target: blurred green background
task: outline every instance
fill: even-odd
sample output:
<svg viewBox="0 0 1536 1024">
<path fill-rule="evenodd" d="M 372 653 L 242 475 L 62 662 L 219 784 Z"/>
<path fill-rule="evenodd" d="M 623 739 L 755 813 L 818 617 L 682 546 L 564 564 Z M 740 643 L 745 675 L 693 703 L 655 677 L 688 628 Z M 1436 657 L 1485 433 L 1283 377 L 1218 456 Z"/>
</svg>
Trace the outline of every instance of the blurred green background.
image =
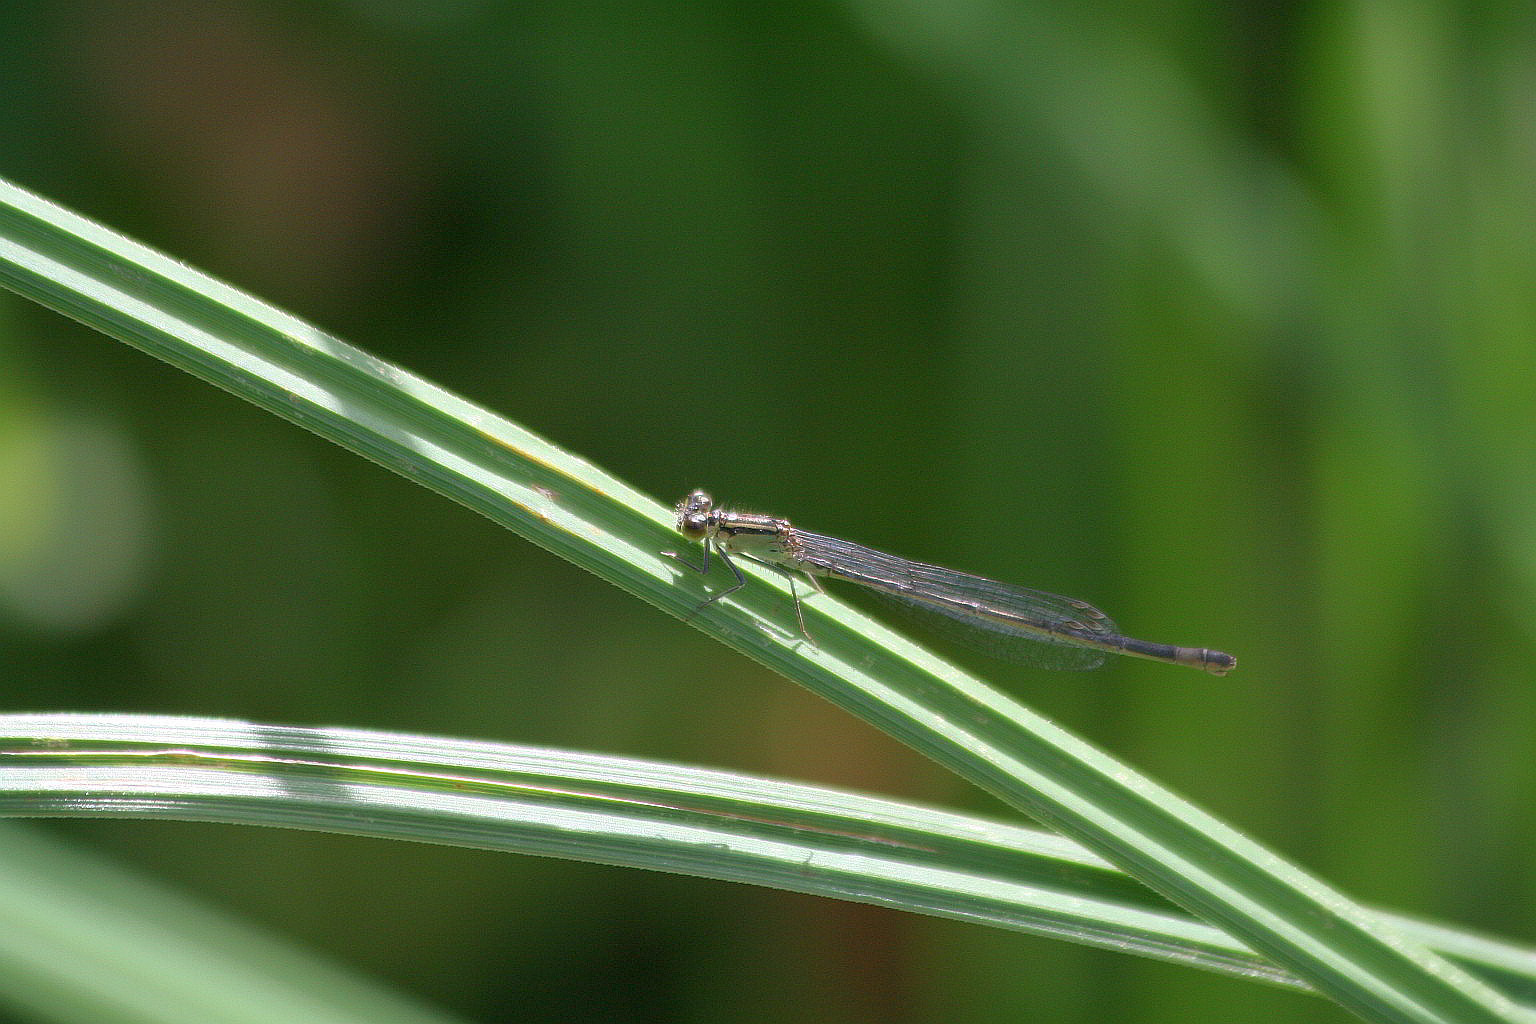
<svg viewBox="0 0 1536 1024">
<path fill-rule="evenodd" d="M 1231 650 L 1242 666 L 1225 680 L 1140 662 L 1059 675 L 948 653 L 1361 899 L 1536 943 L 1536 508 L 1536 9 L 1528 3 L 1104 4 L 889 0 L 754 5 L 646 0 L 566 4 L 79 1 L 7 5 L 0 16 L 1 174 L 249 290 L 528 426 L 669 502 L 692 488 L 877 547 L 1095 601 L 1138 637 Z M 153 360 L 9 295 L 0 295 L 0 657 L 10 709 L 157 711 L 471 736 L 732 767 L 1008 815 L 985 795 L 721 646 L 458 507 Z M 1343 1012 L 1310 997 L 1060 943 L 740 886 L 529 858 L 247 828 L 82 821 L 50 827 L 473 1021 L 1339 1021 Z"/>
</svg>

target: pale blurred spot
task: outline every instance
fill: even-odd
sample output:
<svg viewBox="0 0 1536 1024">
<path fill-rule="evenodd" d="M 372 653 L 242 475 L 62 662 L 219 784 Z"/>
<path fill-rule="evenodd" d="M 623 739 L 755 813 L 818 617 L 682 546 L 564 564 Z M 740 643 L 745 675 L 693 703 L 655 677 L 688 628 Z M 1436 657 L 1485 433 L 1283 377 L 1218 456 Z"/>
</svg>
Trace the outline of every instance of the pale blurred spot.
<svg viewBox="0 0 1536 1024">
<path fill-rule="evenodd" d="M 143 583 L 152 539 L 147 491 L 141 466 L 123 435 L 106 424 L 74 412 L 38 411 L 12 404 L 0 419 L 0 613 L 28 631 L 49 635 L 86 633 L 110 624 L 132 603 Z"/>
</svg>

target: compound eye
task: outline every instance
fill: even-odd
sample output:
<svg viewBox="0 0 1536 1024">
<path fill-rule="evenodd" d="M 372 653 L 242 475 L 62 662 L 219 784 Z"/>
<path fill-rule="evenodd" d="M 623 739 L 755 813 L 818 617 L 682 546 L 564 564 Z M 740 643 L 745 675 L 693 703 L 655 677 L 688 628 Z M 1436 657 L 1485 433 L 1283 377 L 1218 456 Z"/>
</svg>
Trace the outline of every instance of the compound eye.
<svg viewBox="0 0 1536 1024">
<path fill-rule="evenodd" d="M 698 539 L 705 534 L 709 517 L 713 509 L 712 498 L 702 490 L 694 490 L 675 507 L 677 529 L 690 539 Z"/>
</svg>

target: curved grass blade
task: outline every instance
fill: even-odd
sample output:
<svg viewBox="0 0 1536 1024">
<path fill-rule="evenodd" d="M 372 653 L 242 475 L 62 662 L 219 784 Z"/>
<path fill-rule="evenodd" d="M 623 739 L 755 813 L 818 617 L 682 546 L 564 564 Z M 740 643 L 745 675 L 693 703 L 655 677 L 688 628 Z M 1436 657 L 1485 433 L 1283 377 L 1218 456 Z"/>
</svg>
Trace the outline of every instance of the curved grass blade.
<svg viewBox="0 0 1536 1024">
<path fill-rule="evenodd" d="M 565 857 L 738 881 L 862 902 L 1059 938 L 1288 986 L 1306 985 L 1226 935 L 1178 910 L 1101 859 L 1061 837 L 994 821 L 862 795 L 705 769 L 520 746 L 357 730 L 285 728 L 233 721 L 163 716 L 0 714 L 0 816 L 104 816 L 274 825 Z M 1400 918 L 1397 927 L 1431 942 L 1517 999 L 1536 1001 L 1536 953 Z"/>
</svg>

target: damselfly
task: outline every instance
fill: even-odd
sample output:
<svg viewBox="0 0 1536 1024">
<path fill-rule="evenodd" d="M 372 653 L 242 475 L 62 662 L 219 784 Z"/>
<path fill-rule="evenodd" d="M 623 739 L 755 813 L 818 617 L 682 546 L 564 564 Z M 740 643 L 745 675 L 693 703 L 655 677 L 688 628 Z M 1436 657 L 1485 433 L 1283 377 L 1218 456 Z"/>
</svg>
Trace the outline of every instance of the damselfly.
<svg viewBox="0 0 1536 1024">
<path fill-rule="evenodd" d="M 677 528 L 686 537 L 704 543 L 703 566 L 693 566 L 674 553 L 665 553 L 697 571 L 707 573 L 712 549 L 735 575 L 735 584 L 711 596 L 704 605 L 720 600 L 745 585 L 745 578 L 730 556 L 737 555 L 779 571 L 789 578 L 802 634 L 810 641 L 794 585 L 795 573 L 802 574 L 820 592 L 819 576 L 853 582 L 910 609 L 946 618 L 959 638 L 999 656 L 1050 668 L 1077 670 L 1098 667 L 1108 652 L 1198 668 L 1219 676 L 1235 668 L 1236 658 L 1221 651 L 1148 642 L 1122 635 L 1109 616 L 1085 602 L 901 558 L 841 539 L 801 530 L 784 519 L 716 507 L 708 493 L 696 489 L 677 505 Z"/>
</svg>

